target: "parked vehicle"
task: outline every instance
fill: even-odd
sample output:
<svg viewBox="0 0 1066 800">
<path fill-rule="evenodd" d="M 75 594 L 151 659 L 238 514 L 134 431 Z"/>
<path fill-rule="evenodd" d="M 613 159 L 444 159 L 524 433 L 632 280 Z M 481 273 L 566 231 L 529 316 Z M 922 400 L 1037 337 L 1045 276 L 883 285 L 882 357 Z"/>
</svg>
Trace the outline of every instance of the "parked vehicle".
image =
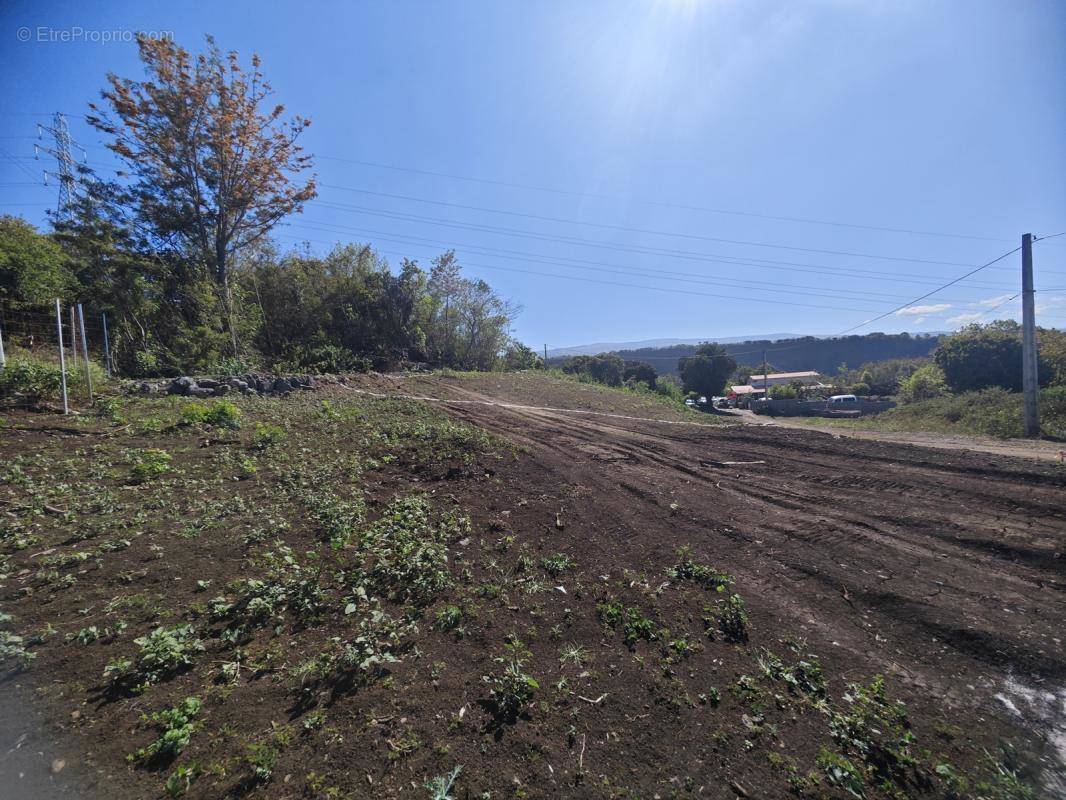
<svg viewBox="0 0 1066 800">
<path fill-rule="evenodd" d="M 858 396 L 851 394 L 845 394 L 843 395 L 834 395 L 828 398 L 827 402 L 827 406 L 832 409 L 838 409 L 857 408 L 859 404 Z"/>
</svg>

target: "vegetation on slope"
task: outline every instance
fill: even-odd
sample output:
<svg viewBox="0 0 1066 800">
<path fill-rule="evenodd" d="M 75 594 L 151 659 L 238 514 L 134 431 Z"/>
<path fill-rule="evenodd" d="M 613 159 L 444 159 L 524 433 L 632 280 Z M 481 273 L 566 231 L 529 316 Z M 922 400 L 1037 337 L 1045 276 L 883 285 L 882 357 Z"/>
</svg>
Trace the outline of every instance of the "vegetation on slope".
<svg viewBox="0 0 1066 800">
<path fill-rule="evenodd" d="M 113 400 L 57 438 L 28 417 L 18 417 L 4 436 L 0 534 L 1 658 L 35 680 L 43 703 L 93 739 L 97 763 L 115 777 L 108 788 L 114 796 L 273 796 L 279 791 L 314 798 L 381 796 L 525 797 L 574 792 L 593 797 L 684 796 L 710 779 L 724 785 L 741 773 L 760 794 L 841 797 L 1027 797 L 1012 763 L 967 750 L 961 737 L 926 738 L 889 683 L 874 675 L 833 675 L 806 643 L 760 626 L 749 609 L 749 590 L 694 549 L 682 549 L 665 563 L 618 564 L 572 526 L 571 515 L 520 451 L 423 403 L 369 397 L 339 389 L 284 399 L 242 398 L 204 403 L 183 398 Z M 678 726 L 700 732 L 700 748 L 662 750 Z"/>
</svg>

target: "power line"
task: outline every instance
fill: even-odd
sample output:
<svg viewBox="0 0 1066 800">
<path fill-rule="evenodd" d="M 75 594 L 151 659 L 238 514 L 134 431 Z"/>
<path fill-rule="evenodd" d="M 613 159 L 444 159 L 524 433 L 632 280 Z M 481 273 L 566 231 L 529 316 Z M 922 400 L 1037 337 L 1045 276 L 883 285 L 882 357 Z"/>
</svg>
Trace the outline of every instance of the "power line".
<svg viewBox="0 0 1066 800">
<path fill-rule="evenodd" d="M 960 282 L 966 278 L 992 265 L 1021 249 L 1021 245 L 1011 250 L 957 278 L 941 286 L 934 290 L 911 301 L 871 319 L 843 331 L 837 335 L 842 335 L 880 320 L 931 296 L 935 294 L 943 289 Z"/>
<path fill-rule="evenodd" d="M 906 283 L 931 283 L 925 280 L 915 281 L 892 276 L 926 277 L 910 273 L 888 272 L 852 267 L 834 267 L 827 265 L 812 265 L 785 261 L 737 256 L 724 256 L 719 254 L 637 245 L 620 245 L 594 241 L 577 237 L 546 234 L 511 228 L 445 220 L 397 212 L 381 211 L 376 209 L 321 201 L 311 201 L 314 205 L 336 210 L 351 211 L 371 216 L 405 222 L 419 222 L 435 226 L 475 232 L 485 232 L 540 241 L 568 244 L 617 252 L 670 257 L 679 259 L 767 268 L 777 268 L 764 265 L 784 265 L 790 268 L 784 271 L 804 271 L 835 275 L 849 275 L 853 277 L 876 277 L 881 280 Z"/>
<path fill-rule="evenodd" d="M 696 273 L 612 264 L 603 262 L 584 261 L 580 263 L 571 263 L 572 259 L 533 254 L 503 255 L 499 253 L 512 253 L 517 251 L 494 251 L 490 248 L 437 241 L 420 237 L 403 238 L 381 234 L 375 236 L 375 241 L 387 241 L 418 246 L 457 247 L 482 255 L 550 266 L 575 268 L 590 271 L 603 272 L 717 286 L 727 284 L 742 288 L 778 293 L 812 294 L 821 297 L 837 296 L 842 299 L 865 301 L 880 298 L 902 299 L 899 295 L 857 290 L 826 290 L 811 293 L 798 290 L 816 288 L 808 285 L 784 284 L 778 282 L 717 278 L 713 280 L 703 280 L 709 276 Z M 308 221 L 313 227 L 289 224 L 290 229 L 329 233 L 337 231 L 332 226 Z M 764 290 L 761 286 L 779 287 Z M 869 295 L 859 298 L 855 295 Z"/>
<path fill-rule="evenodd" d="M 393 165 L 369 161 L 321 155 L 316 154 L 315 158 L 391 170 L 504 187 L 522 189 L 583 198 L 593 198 L 636 203 L 651 206 L 726 215 L 808 224 L 812 224 L 893 233 L 990 241 L 1002 241 L 1006 240 L 979 236 L 878 226 L 787 216 L 774 215 L 650 200 L 644 200 L 605 194 L 546 187 L 500 180 L 480 178 Z"/>
<path fill-rule="evenodd" d="M 694 240 L 801 252 L 865 258 L 890 261 L 953 266 L 966 266 L 961 263 L 856 252 L 802 247 L 747 240 L 738 240 L 684 233 L 574 220 L 556 217 L 435 200 L 408 195 L 395 194 L 329 184 L 319 184 L 326 188 L 459 209 L 525 218 L 544 222 L 561 223 L 614 231 L 679 238 Z"/>
<path fill-rule="evenodd" d="M 755 302 L 829 310 L 841 310 L 862 311 L 863 309 L 848 308 L 777 300 L 772 300 L 695 291 L 626 283 L 568 275 L 562 275 L 537 271 L 466 262 L 465 266 L 480 269 L 486 269 L 534 275 L 570 280 L 654 291 L 688 295 L 694 295 Z M 380 251 L 402 256 L 402 252 Z"/>
</svg>

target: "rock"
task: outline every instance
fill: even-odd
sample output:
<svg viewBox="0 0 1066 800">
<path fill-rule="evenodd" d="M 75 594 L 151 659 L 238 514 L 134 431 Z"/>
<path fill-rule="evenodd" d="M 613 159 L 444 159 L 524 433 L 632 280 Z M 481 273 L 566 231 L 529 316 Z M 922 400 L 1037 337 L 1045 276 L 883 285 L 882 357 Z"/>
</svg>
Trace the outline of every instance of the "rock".
<svg viewBox="0 0 1066 800">
<path fill-rule="evenodd" d="M 214 396 L 224 396 L 231 391 L 231 386 L 227 384 L 220 384 L 213 388 L 213 392 Z"/>
<path fill-rule="evenodd" d="M 280 377 L 274 380 L 270 387 L 269 392 L 277 394 L 286 394 L 292 391 L 292 385 L 286 378 Z"/>
<path fill-rule="evenodd" d="M 210 397 L 214 394 L 214 390 L 196 385 L 194 385 L 187 391 L 187 395 L 202 398 Z"/>
<path fill-rule="evenodd" d="M 206 378 L 202 378 L 197 381 L 197 385 L 204 388 L 212 389 L 216 389 L 220 385 L 218 381 L 212 379 Z"/>
<path fill-rule="evenodd" d="M 152 385 L 148 381 L 143 381 L 138 384 L 136 388 L 139 393 L 143 395 L 148 395 L 152 393 L 153 389 Z"/>
<path fill-rule="evenodd" d="M 190 377 L 185 376 L 174 379 L 168 387 L 168 394 L 186 395 L 190 394 L 190 389 L 196 386 L 196 382 Z"/>
</svg>

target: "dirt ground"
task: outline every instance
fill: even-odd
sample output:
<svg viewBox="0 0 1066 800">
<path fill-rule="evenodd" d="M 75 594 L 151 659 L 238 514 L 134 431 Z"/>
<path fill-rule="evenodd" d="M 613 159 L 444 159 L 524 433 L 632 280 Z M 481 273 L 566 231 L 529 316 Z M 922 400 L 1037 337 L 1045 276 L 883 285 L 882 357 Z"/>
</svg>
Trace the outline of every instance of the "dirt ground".
<svg viewBox="0 0 1066 800">
<path fill-rule="evenodd" d="M 941 697 L 952 707 L 987 724 L 1021 725 L 1046 739 L 1043 757 L 1056 792 L 1066 791 L 1066 652 L 1062 640 L 1066 615 L 1066 466 L 990 454 L 830 436 L 817 431 L 733 425 L 695 428 L 473 404 L 450 405 L 451 413 L 524 444 L 544 469 L 588 490 L 604 516 L 603 526 L 618 531 L 607 543 L 614 558 L 633 564 L 658 559 L 683 542 L 695 542 L 743 584 L 758 587 L 758 603 L 775 625 L 798 626 L 805 634 L 847 654 L 847 660 L 868 671 L 886 673 L 921 696 Z M 580 400 L 555 388 L 541 395 L 503 380 L 488 377 L 462 382 L 407 380 L 395 387 L 446 397 L 575 407 Z M 663 521 L 660 511 L 674 501 L 682 508 L 679 516 Z"/>
<path fill-rule="evenodd" d="M 28 712 L 0 730 L 42 742 L 35 787 L 79 775 L 42 767 L 58 756 L 98 788 L 79 795 L 127 799 L 160 796 L 165 772 L 125 764 L 125 755 L 153 739 L 142 715 L 197 694 L 205 709 L 180 764 L 201 763 L 204 771 L 188 788 L 188 797 L 428 797 L 423 781 L 463 764 L 454 797 L 853 797 L 826 748 L 859 757 L 826 722 L 844 722 L 850 681 L 866 685 L 878 674 L 908 714 L 903 736 L 917 735 L 923 762 L 987 771 L 985 755 L 1010 742 L 1037 796 L 1066 796 L 1066 574 L 1066 468 L 1053 462 L 828 436 L 820 432 L 732 424 L 648 397 L 522 374 L 369 376 L 303 400 L 253 401 L 245 410 L 288 425 L 291 437 L 274 465 L 248 447 L 249 430 L 222 435 L 178 427 L 127 441 L 68 431 L 38 414 L 15 417 L 19 430 L 0 433 L 0 461 L 21 456 L 31 486 L 38 470 L 84 450 L 100 463 L 132 446 L 168 449 L 182 475 L 175 485 L 200 487 L 189 500 L 126 484 L 101 466 L 107 504 L 87 534 L 46 509 L 50 490 L 33 500 L 37 545 L 3 551 L 11 558 L 0 601 L 24 634 L 54 623 L 63 635 L 43 638 L 31 668 L 0 686 L 8 710 L 15 679 L 48 721 L 38 726 Z M 287 515 L 277 535 L 297 554 L 312 551 L 318 532 L 305 513 L 279 504 L 287 472 L 314 463 L 318 447 L 357 449 L 357 443 L 318 439 L 337 408 L 377 394 L 434 398 L 431 406 L 517 446 L 511 456 L 406 465 L 405 450 L 366 452 L 382 464 L 352 478 L 374 509 L 413 489 L 468 511 L 473 535 L 451 544 L 456 586 L 423 613 L 415 646 L 371 684 L 294 704 L 290 667 L 354 627 L 342 597 L 321 620 L 278 619 L 277 627 L 252 630 L 240 645 L 249 667 L 233 681 L 218 679 L 218 664 L 233 657 L 219 624 L 196 608 L 250 570 L 268 543 L 250 536 L 267 521 Z M 130 638 L 178 621 L 197 625 L 207 650 L 194 666 L 135 696 L 113 696 L 99 678 L 106 662 L 132 653 Z M 523 665 L 540 682 L 535 701 L 505 725 L 489 714 L 484 679 L 517 635 L 529 650 Z M 681 547 L 725 574 L 746 603 L 750 632 L 732 642 L 707 626 L 721 597 L 671 572 Z M 103 541 L 89 535 L 129 537 L 125 548 L 53 572 L 75 588 L 63 591 L 36 563 Z M 770 651 L 789 659 L 790 650 L 825 673 L 825 695 L 785 687 Z M 123 597 L 145 601 L 125 614 L 130 631 L 83 646 L 70 641 L 78 626 L 115 624 L 102 610 Z M 868 797 L 955 796 L 945 779 L 913 776 L 900 770 L 897 794 L 866 789 Z M 653 621 L 655 630 L 624 644 L 604 612 L 614 602 Z M 268 743 L 278 752 L 270 783 L 248 781 L 245 743 Z M 211 483 L 212 471 L 248 453 L 263 460 L 254 478 Z M 433 624 L 444 603 L 475 609 L 463 639 Z M 214 523 L 191 525 L 191 509 L 219 509 L 239 497 L 243 511 Z M 0 496 L 12 515 L 28 501 L 14 482 Z M 537 564 L 562 553 L 574 564 L 545 578 Z M 302 401 L 315 422 L 274 417 Z M 0 759 L 0 775 L 9 787 L 21 761 Z M 559 656 L 566 643 L 582 645 L 580 664 Z"/>
</svg>

